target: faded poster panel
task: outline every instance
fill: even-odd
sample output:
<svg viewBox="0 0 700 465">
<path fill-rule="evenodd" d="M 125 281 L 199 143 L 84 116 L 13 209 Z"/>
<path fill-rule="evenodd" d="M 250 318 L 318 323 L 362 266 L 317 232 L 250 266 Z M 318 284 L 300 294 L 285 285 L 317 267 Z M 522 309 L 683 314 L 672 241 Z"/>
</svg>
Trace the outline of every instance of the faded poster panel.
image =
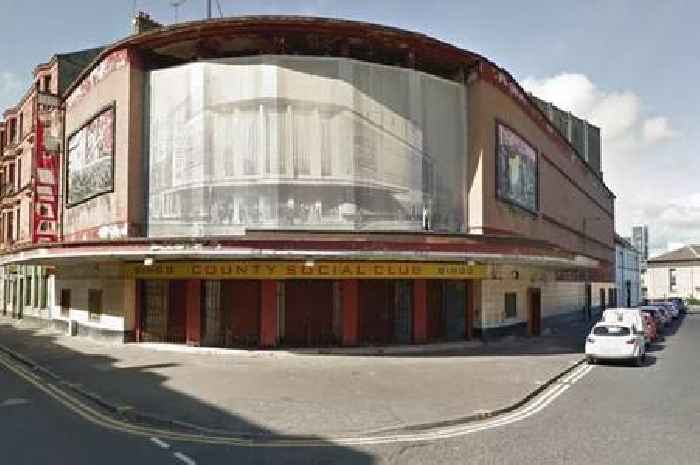
<svg viewBox="0 0 700 465">
<path fill-rule="evenodd" d="M 466 102 L 464 86 L 415 71 L 336 58 L 276 56 L 262 56 L 195 63 L 149 72 L 150 120 L 148 235 L 153 236 L 176 236 L 229 235 L 240 229 L 421 230 L 428 224 L 434 230 L 464 232 L 464 188 L 466 153 Z"/>
<path fill-rule="evenodd" d="M 67 145 L 67 205 L 71 206 L 106 192 L 111 192 L 113 188 L 114 140 L 114 107 L 112 106 L 102 111 L 69 138 Z"/>
<path fill-rule="evenodd" d="M 512 130 L 501 124 L 497 124 L 498 139 L 497 180 L 497 191 L 499 198 L 507 201 L 532 212 L 536 212 L 538 207 L 537 178 L 537 152 L 532 146 Z"/>
</svg>

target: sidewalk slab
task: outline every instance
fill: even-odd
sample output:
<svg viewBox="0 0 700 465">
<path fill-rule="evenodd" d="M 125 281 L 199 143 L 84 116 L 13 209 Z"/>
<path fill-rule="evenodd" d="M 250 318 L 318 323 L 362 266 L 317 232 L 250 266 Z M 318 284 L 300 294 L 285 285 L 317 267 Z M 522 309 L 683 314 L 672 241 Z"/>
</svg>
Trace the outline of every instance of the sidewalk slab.
<svg viewBox="0 0 700 465">
<path fill-rule="evenodd" d="M 63 378 L 125 408 L 212 429 L 246 433 L 277 434 L 331 434 L 354 433 L 448 420 L 502 408 L 520 400 L 548 379 L 580 360 L 583 335 L 557 334 L 542 338 L 512 339 L 489 343 L 462 343 L 423 347 L 423 352 L 400 350 L 392 355 L 377 356 L 370 352 L 321 355 L 303 351 L 227 351 L 193 348 L 158 350 L 149 345 L 114 345 L 59 334 L 0 317 L 0 342 Z"/>
</svg>

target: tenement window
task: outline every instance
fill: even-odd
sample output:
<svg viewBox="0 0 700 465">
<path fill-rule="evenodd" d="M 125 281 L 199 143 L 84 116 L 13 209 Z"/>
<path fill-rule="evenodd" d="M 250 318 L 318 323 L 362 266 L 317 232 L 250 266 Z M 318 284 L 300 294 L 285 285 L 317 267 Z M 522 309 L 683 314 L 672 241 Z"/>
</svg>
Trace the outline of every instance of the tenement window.
<svg viewBox="0 0 700 465">
<path fill-rule="evenodd" d="M 676 269 L 669 269 L 669 288 L 670 292 L 675 292 L 676 290 L 677 285 L 676 276 Z"/>
</svg>

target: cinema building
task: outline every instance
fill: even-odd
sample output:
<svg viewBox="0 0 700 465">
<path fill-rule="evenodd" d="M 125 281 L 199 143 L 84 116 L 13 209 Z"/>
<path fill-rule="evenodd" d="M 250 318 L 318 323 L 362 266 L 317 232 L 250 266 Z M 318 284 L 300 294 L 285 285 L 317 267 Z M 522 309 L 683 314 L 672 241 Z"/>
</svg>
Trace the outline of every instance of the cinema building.
<svg viewBox="0 0 700 465">
<path fill-rule="evenodd" d="M 5 244 L 3 310 L 43 320 L 73 334 L 127 341 L 234 347 L 279 347 L 424 343 L 520 332 L 536 335 L 545 327 L 583 316 L 589 308 L 603 305 L 614 286 L 614 196 L 604 184 L 600 167 L 600 130 L 526 94 L 510 74 L 482 56 L 416 33 L 363 22 L 302 17 L 242 17 L 161 26 L 140 14 L 133 34 L 102 49 L 57 95 L 65 134 L 57 154 L 60 187 L 55 238 L 21 245 Z M 47 270 L 47 302 L 36 299 L 26 270 Z"/>
</svg>

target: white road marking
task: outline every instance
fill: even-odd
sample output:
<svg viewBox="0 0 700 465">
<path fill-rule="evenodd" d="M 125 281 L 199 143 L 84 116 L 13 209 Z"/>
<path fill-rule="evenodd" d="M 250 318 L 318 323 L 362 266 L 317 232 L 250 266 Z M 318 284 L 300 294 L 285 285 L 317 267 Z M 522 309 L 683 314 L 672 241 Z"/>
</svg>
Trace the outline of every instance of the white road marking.
<svg viewBox="0 0 700 465">
<path fill-rule="evenodd" d="M 573 378 L 569 381 L 571 385 L 573 383 L 574 383 L 578 381 L 589 372 L 593 369 L 593 366 L 588 365 L 582 370 Z"/>
<path fill-rule="evenodd" d="M 510 424 L 523 420 L 541 411 L 592 370 L 594 366 L 580 365 L 570 373 L 550 386 L 528 403 L 516 411 L 479 422 L 436 429 L 422 433 L 407 434 L 402 432 L 391 435 L 329 437 L 309 440 L 281 439 L 263 442 L 235 437 L 212 436 L 178 433 L 171 431 L 135 426 L 107 416 L 86 405 L 57 386 L 50 383 L 45 384 L 33 373 L 19 366 L 10 363 L 0 354 L 0 364 L 78 414 L 85 419 L 110 429 L 145 436 L 151 438 L 157 436 L 176 441 L 196 442 L 212 444 L 226 444 L 250 447 L 304 447 L 334 444 L 350 446 L 396 443 L 424 442 L 461 436 Z M 187 465 L 197 465 L 194 460 L 179 452 L 172 454 Z"/>
<path fill-rule="evenodd" d="M 196 462 L 192 459 L 186 455 L 180 452 L 175 452 L 173 455 L 177 458 L 183 462 L 188 465 L 196 465 Z"/>
<path fill-rule="evenodd" d="M 154 443 L 160 447 L 164 449 L 169 449 L 170 447 L 170 445 L 168 444 L 156 437 L 151 437 L 150 440 Z"/>
<path fill-rule="evenodd" d="M 402 435 L 368 438 L 348 438 L 348 442 L 365 445 L 405 442 L 418 442 L 457 437 L 475 433 L 481 431 L 508 425 L 525 419 L 541 411 L 572 386 L 576 382 L 591 371 L 594 367 L 585 365 L 575 369 L 558 383 L 566 384 L 555 384 L 553 388 L 524 408 L 501 417 L 490 420 L 477 424 L 465 425 L 446 428 L 436 431 L 411 435 Z"/>
<path fill-rule="evenodd" d="M 30 404 L 29 400 L 21 398 L 9 398 L 2 402 L 0 402 L 0 407 L 6 407 L 19 405 Z"/>
</svg>

